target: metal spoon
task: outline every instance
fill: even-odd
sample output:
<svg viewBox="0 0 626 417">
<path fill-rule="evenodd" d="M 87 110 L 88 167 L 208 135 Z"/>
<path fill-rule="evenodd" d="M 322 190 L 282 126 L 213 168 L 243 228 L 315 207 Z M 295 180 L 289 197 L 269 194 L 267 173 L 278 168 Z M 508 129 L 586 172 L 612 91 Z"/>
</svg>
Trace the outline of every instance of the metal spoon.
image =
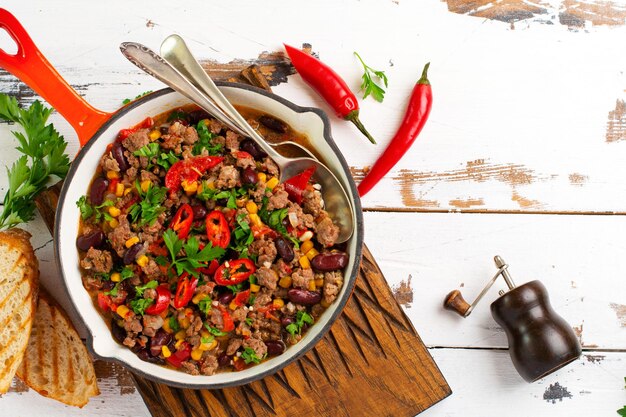
<svg viewBox="0 0 626 417">
<path fill-rule="evenodd" d="M 339 226 L 338 244 L 349 239 L 353 232 L 355 222 L 354 221 L 351 202 L 348 198 L 346 192 L 333 173 L 323 164 L 312 158 L 286 158 L 273 149 L 255 130 L 250 127 L 250 135 L 240 127 L 248 124 L 233 107 L 236 123 L 220 109 L 204 94 L 188 80 L 175 68 L 152 50 L 138 43 L 127 42 L 121 44 L 120 49 L 126 58 L 141 69 L 190 99 L 230 128 L 243 136 L 251 136 L 258 144 L 280 168 L 280 181 L 283 182 L 314 166 L 316 168 L 314 176 L 316 180 L 321 186 L 326 209 L 335 223 Z M 233 106 L 226 100 L 229 106 Z"/>
</svg>

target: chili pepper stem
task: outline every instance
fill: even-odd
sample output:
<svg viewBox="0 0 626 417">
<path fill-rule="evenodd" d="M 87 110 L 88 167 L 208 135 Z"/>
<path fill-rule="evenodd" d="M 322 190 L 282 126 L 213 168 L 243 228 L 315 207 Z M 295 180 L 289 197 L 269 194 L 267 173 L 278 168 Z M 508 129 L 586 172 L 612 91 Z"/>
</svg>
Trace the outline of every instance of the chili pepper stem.
<svg viewBox="0 0 626 417">
<path fill-rule="evenodd" d="M 358 116 L 358 111 L 351 111 L 345 118 L 345 120 L 347 120 L 353 123 L 359 130 L 364 135 L 365 135 L 372 144 L 378 144 L 375 140 L 366 129 L 362 123 L 361 122 Z"/>
<path fill-rule="evenodd" d="M 430 85 L 430 82 L 427 77 L 427 73 L 430 65 L 430 62 L 428 62 L 424 67 L 421 77 L 418 81 L 417 84 Z"/>
</svg>

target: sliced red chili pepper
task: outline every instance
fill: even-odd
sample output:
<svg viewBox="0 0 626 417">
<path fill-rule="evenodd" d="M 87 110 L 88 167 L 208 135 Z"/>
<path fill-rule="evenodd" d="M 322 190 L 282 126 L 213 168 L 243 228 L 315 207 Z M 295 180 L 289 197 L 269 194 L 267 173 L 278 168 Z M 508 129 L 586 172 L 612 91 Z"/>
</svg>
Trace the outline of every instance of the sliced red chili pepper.
<svg viewBox="0 0 626 417">
<path fill-rule="evenodd" d="M 220 163 L 223 159 L 223 157 L 206 156 L 198 156 L 186 159 L 177 162 L 170 167 L 165 177 L 165 184 L 171 193 L 176 192 L 180 187 L 183 180 L 190 182 L 196 181 L 203 173 Z"/>
<path fill-rule="evenodd" d="M 171 354 L 172 355 L 165 359 L 174 367 L 179 368 L 184 361 L 188 359 L 191 355 L 191 347 L 188 342 L 183 342 L 180 346 L 177 351 Z"/>
<path fill-rule="evenodd" d="M 132 197 L 123 205 L 122 210 L 125 211 L 131 207 L 131 206 L 139 201 L 139 196 L 135 194 L 131 194 Z"/>
<path fill-rule="evenodd" d="M 205 220 L 207 237 L 214 247 L 217 246 L 226 249 L 230 243 L 231 235 L 228 223 L 223 213 L 217 209 L 208 214 Z"/>
<path fill-rule="evenodd" d="M 159 239 L 151 243 L 148 247 L 148 252 L 157 256 L 168 256 L 168 251 L 164 245 L 162 244 L 163 242 L 162 238 L 159 238 Z"/>
<path fill-rule="evenodd" d="M 250 153 L 243 151 L 235 151 L 234 154 L 237 159 L 242 159 L 249 158 L 253 159 L 252 155 Z"/>
<path fill-rule="evenodd" d="M 235 285 L 248 279 L 250 275 L 257 270 L 253 261 L 249 259 L 238 259 L 224 262 L 217 270 L 215 273 L 214 280 L 217 285 L 227 286 L 230 285 Z"/>
<path fill-rule="evenodd" d="M 156 289 L 157 294 L 156 301 L 152 305 L 145 310 L 145 313 L 151 315 L 157 315 L 161 313 L 166 310 L 170 302 L 171 292 L 166 284 L 161 284 Z"/>
<path fill-rule="evenodd" d="M 237 293 L 233 301 L 238 306 L 243 306 L 247 304 L 250 297 L 250 289 Z"/>
<path fill-rule="evenodd" d="M 97 298 L 98 304 L 100 308 L 103 312 L 107 312 L 108 310 L 115 311 L 117 306 L 112 302 L 112 298 L 110 296 L 100 292 Z"/>
<path fill-rule="evenodd" d="M 214 259 L 210 263 L 208 267 L 204 267 L 198 268 L 198 272 L 211 276 L 215 273 L 219 265 L 218 261 Z"/>
<path fill-rule="evenodd" d="M 218 308 L 222 314 L 223 323 L 223 327 L 222 331 L 226 332 L 230 332 L 234 330 L 235 329 L 234 322 L 230 314 L 226 308 L 220 305 Z"/>
<path fill-rule="evenodd" d="M 198 282 L 198 278 L 192 277 L 190 280 L 187 272 L 185 272 L 179 278 L 176 292 L 174 300 L 174 307 L 178 309 L 186 306 L 192 298 Z"/>
<path fill-rule="evenodd" d="M 115 193 L 117 185 L 119 182 L 119 178 L 114 178 L 110 180 L 109 185 L 107 191 L 110 193 Z"/>
<path fill-rule="evenodd" d="M 183 204 L 178 210 L 174 216 L 169 226 L 170 229 L 174 230 L 177 234 L 179 239 L 183 239 L 187 237 L 191 228 L 193 221 L 193 210 L 189 204 Z"/>
<path fill-rule="evenodd" d="M 284 182 L 284 187 L 285 191 L 289 194 L 290 199 L 298 204 L 302 204 L 303 193 L 310 179 L 316 170 L 316 166 L 312 166 L 301 173 L 289 179 Z"/>
<path fill-rule="evenodd" d="M 146 119 L 131 128 L 125 129 L 120 130 L 117 137 L 117 141 L 122 141 L 132 134 L 140 129 L 149 129 L 154 125 L 154 121 L 151 117 L 147 117 Z"/>
<path fill-rule="evenodd" d="M 278 236 L 276 232 L 268 226 L 264 225 L 260 226 L 254 225 L 251 228 L 253 235 L 253 236 L 256 240 L 262 236 L 266 235 L 271 238 L 274 239 Z"/>
</svg>

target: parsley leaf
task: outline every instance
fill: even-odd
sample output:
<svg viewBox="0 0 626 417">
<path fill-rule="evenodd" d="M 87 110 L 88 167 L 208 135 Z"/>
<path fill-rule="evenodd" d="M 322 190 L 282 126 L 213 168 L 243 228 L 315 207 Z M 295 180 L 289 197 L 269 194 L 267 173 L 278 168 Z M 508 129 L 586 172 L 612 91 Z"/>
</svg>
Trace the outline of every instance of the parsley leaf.
<svg viewBox="0 0 626 417">
<path fill-rule="evenodd" d="M 211 336 L 207 337 L 202 337 L 201 339 L 201 343 L 203 344 L 207 344 L 212 343 L 215 339 L 215 337 L 214 336 Z"/>
<path fill-rule="evenodd" d="M 248 249 L 249 245 L 253 242 L 254 236 L 249 224 L 245 219 L 245 215 L 246 214 L 242 213 L 238 215 L 237 214 L 236 219 L 237 225 L 232 232 L 232 236 L 234 237 L 234 243 L 232 243 L 230 247 L 237 252 L 239 252 L 241 257 L 247 257 L 248 253 Z"/>
<path fill-rule="evenodd" d="M 23 154 L 7 171 L 9 186 L 4 198 L 3 204 L 4 208 L 0 216 L 0 230 L 12 227 L 18 224 L 27 222 L 33 219 L 35 208 L 34 196 L 46 188 L 47 184 L 52 177 L 65 178 L 69 168 L 69 159 L 65 152 L 67 144 L 62 136 L 57 132 L 52 124 L 45 124 L 52 110 L 35 101 L 28 109 L 21 109 L 16 99 L 0 93 L 0 119 L 13 122 L 22 126 L 24 133 L 14 131 L 13 134 L 18 141 L 19 146 L 15 148 Z"/>
<path fill-rule="evenodd" d="M 175 316 L 171 316 L 169 319 L 169 325 L 171 329 L 174 333 L 178 332 L 180 329 L 180 327 L 178 321 Z"/>
<path fill-rule="evenodd" d="M 113 218 L 107 210 L 102 210 L 115 204 L 113 200 L 106 200 L 101 204 L 97 206 L 91 206 L 87 201 L 86 196 L 81 196 L 79 200 L 76 203 L 80 210 L 82 219 L 86 220 L 95 215 L 95 222 L 99 222 L 103 219 L 109 221 Z"/>
<path fill-rule="evenodd" d="M 135 313 L 135 314 L 144 315 L 145 311 L 145 310 L 155 301 L 151 299 L 137 298 L 139 299 L 135 299 L 130 302 L 130 306 Z"/>
<path fill-rule="evenodd" d="M 383 83 L 386 89 L 388 86 L 388 79 L 384 72 L 385 71 L 378 71 L 365 64 L 360 56 L 356 51 L 354 53 L 361 63 L 364 69 L 364 73 L 362 77 L 361 91 L 364 93 L 363 98 L 364 99 L 371 94 L 374 99 L 381 103 L 384 99 L 385 90 L 372 79 L 372 74 L 381 82 Z"/>
<path fill-rule="evenodd" d="M 143 285 L 140 285 L 135 287 L 137 297 L 142 297 L 145 290 L 149 288 L 152 289 L 156 288 L 158 286 L 158 282 L 156 280 L 152 280 L 147 283 Z"/>
<path fill-rule="evenodd" d="M 146 157 L 150 159 L 159 155 L 160 148 L 159 144 L 155 142 L 151 142 L 137 150 L 133 152 L 134 157 L 135 156 Z M 146 168 L 149 169 L 149 167 Z"/>
<path fill-rule="evenodd" d="M 305 323 L 310 325 L 314 323 L 314 318 L 305 311 L 298 311 L 296 317 L 296 321 L 286 326 L 286 330 L 292 335 L 295 335 L 296 333 L 300 334 Z"/>
<path fill-rule="evenodd" d="M 146 224 L 153 225 L 158 216 L 167 209 L 161 205 L 166 198 L 167 188 L 152 184 L 144 194 L 137 180 L 135 185 L 138 192 L 142 199 L 141 203 L 136 203 L 131 206 L 129 210 L 133 223 L 136 223 L 139 219 L 139 225 L 142 226 Z"/>
<path fill-rule="evenodd" d="M 279 210 L 275 210 L 269 213 L 266 208 L 266 201 L 264 200 L 261 208 L 258 213 L 263 222 L 273 229 L 280 233 L 283 237 L 292 242 L 297 250 L 299 247 L 299 240 L 288 233 L 287 228 L 282 224 L 283 220 L 287 217 L 288 213 L 288 209 L 284 208 Z"/>
<path fill-rule="evenodd" d="M 243 290 L 243 282 L 235 285 L 230 285 L 226 286 L 227 288 L 233 292 L 233 294 L 235 294 Z"/>
<path fill-rule="evenodd" d="M 171 150 L 167 153 L 160 153 L 160 154 L 157 159 L 156 164 L 162 167 L 166 170 L 167 170 L 174 164 L 180 160 L 176 154 L 172 151 Z"/>
<path fill-rule="evenodd" d="M 259 358 L 256 354 L 256 353 L 253 348 L 247 347 L 246 347 L 242 353 L 241 355 L 241 359 L 243 359 L 246 364 L 253 363 L 257 364 L 260 363 L 263 358 Z"/>
<path fill-rule="evenodd" d="M 211 327 L 208 323 L 204 323 L 205 328 L 213 335 L 218 337 L 227 335 L 228 333 L 221 331 L 217 328 L 215 327 Z"/>
<path fill-rule="evenodd" d="M 211 156 L 220 154 L 223 150 L 223 145 L 219 144 L 213 144 L 212 141 L 215 135 L 209 131 L 207 125 L 206 120 L 202 120 L 198 122 L 197 127 L 195 127 L 199 137 L 199 140 L 195 144 L 192 149 L 192 153 L 195 155 L 200 155 L 205 148 L 210 156 Z"/>
<path fill-rule="evenodd" d="M 129 103 L 142 97 L 153 92 L 152 90 L 148 90 L 138 95 L 132 100 L 128 98 L 124 99 L 122 102 L 123 105 L 129 104 Z"/>
<path fill-rule="evenodd" d="M 171 267 L 174 268 L 179 276 L 186 272 L 195 277 L 199 276 L 198 268 L 205 266 L 206 263 L 219 258 L 225 253 L 224 249 L 218 246 L 214 247 L 209 243 L 200 251 L 197 237 L 191 237 L 185 242 L 179 239 L 174 230 L 168 229 L 163 234 L 164 242 L 170 254 L 172 260 Z M 180 250 L 184 250 L 185 256 L 179 257 Z"/>
<path fill-rule="evenodd" d="M 254 320 L 251 318 L 247 318 L 243 321 L 249 326 L 251 326 L 253 324 Z"/>
<path fill-rule="evenodd" d="M 205 297 L 199 301 L 198 306 L 199 310 L 202 311 L 207 317 L 212 307 L 212 299 L 208 296 Z"/>
</svg>

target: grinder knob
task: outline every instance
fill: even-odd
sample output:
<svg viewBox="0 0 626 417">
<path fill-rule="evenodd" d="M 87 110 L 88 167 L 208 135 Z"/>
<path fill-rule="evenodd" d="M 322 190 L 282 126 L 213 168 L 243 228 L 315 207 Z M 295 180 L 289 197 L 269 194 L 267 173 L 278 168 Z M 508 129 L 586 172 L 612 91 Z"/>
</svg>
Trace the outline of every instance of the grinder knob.
<svg viewBox="0 0 626 417">
<path fill-rule="evenodd" d="M 564 319 L 557 314 L 552 308 L 545 286 L 540 281 L 532 281 L 513 289 L 500 297 L 491 304 L 492 315 L 498 324 L 505 330 L 508 339 L 510 356 L 515 367 L 522 377 L 529 382 L 535 381 L 577 359 L 581 354 L 581 346 L 573 330 Z"/>
<path fill-rule="evenodd" d="M 469 314 L 471 309 L 471 305 L 465 300 L 459 290 L 452 290 L 446 297 L 444 303 L 444 308 L 453 311 L 462 316 L 465 317 Z"/>
</svg>

